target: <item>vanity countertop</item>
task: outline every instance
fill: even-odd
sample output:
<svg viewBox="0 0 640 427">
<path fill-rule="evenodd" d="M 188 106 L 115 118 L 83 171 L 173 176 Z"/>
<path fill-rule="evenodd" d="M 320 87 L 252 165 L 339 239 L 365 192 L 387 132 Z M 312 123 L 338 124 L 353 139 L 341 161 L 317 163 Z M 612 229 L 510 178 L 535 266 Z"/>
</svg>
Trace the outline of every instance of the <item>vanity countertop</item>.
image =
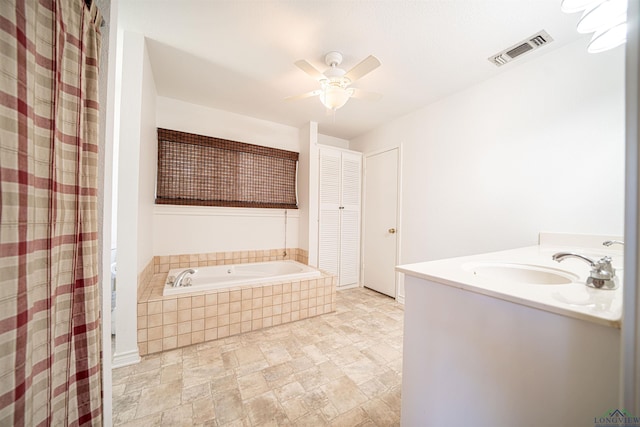
<svg viewBox="0 0 640 427">
<path fill-rule="evenodd" d="M 396 266 L 397 271 L 408 275 L 449 286 L 554 313 L 613 327 L 620 328 L 622 311 L 622 250 L 612 250 L 608 248 L 587 248 L 566 246 L 540 245 L 489 253 Z M 619 281 L 619 287 L 615 290 L 596 289 L 585 285 L 590 271 L 589 265 L 581 260 L 569 258 L 560 263 L 552 260 L 552 255 L 557 252 L 574 252 L 596 260 L 604 256 L 611 256 Z M 569 284 L 537 284 L 515 281 L 508 278 L 476 274 L 477 265 L 492 266 L 521 266 L 534 269 L 539 268 L 572 278 Z"/>
</svg>

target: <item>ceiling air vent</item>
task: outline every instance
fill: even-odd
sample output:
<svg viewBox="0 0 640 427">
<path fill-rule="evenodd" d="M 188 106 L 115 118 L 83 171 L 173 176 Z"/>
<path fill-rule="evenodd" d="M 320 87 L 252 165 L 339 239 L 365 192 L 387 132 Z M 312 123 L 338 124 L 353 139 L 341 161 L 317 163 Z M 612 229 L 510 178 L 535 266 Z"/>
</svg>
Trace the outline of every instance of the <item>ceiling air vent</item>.
<svg viewBox="0 0 640 427">
<path fill-rule="evenodd" d="M 501 66 L 526 53 L 536 49 L 545 45 L 554 40 L 546 31 L 542 30 L 528 38 L 488 58 L 488 60 L 497 66 Z"/>
</svg>

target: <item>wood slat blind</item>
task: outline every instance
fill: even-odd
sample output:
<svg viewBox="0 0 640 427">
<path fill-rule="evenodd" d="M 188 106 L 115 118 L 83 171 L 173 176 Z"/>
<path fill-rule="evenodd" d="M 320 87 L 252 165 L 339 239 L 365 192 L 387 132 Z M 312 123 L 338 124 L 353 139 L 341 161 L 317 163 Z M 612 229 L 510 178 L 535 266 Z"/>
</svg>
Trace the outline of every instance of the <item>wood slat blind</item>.
<svg viewBox="0 0 640 427">
<path fill-rule="evenodd" d="M 296 188 L 296 172 L 299 153 L 217 138 L 158 128 L 158 166 L 156 192 L 156 204 L 268 208 L 297 209 Z"/>
</svg>

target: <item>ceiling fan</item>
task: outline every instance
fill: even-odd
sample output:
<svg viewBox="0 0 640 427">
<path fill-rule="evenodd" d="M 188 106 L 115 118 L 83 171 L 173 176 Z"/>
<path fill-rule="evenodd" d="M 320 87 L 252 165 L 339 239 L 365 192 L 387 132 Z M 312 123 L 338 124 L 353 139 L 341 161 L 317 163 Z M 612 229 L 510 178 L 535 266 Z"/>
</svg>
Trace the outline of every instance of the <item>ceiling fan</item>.
<svg viewBox="0 0 640 427">
<path fill-rule="evenodd" d="M 315 96 L 319 96 L 320 101 L 330 110 L 334 111 L 343 106 L 351 97 L 368 100 L 378 100 L 382 95 L 375 93 L 367 92 L 360 89 L 349 87 L 352 83 L 366 75 L 381 65 L 379 60 L 375 56 L 371 55 L 366 58 L 347 72 L 338 67 L 342 61 L 343 57 L 341 53 L 333 51 L 326 54 L 325 63 L 330 67 L 323 73 L 318 70 L 306 60 L 300 60 L 295 62 L 296 66 L 320 83 L 321 88 L 310 92 L 285 98 L 287 100 L 299 100 Z"/>
</svg>

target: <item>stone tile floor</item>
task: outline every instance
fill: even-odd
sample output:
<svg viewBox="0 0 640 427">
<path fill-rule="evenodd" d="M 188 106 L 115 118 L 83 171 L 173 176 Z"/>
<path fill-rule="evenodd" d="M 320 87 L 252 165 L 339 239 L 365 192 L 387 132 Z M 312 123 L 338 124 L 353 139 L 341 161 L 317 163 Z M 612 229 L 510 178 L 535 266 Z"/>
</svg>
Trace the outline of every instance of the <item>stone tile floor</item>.
<svg viewBox="0 0 640 427">
<path fill-rule="evenodd" d="M 116 426 L 349 426 L 399 426 L 401 385 L 403 306 L 390 298 L 364 288 L 338 291 L 336 312 L 262 330 L 143 357 L 141 363 L 113 370 L 113 419 Z"/>
</svg>

